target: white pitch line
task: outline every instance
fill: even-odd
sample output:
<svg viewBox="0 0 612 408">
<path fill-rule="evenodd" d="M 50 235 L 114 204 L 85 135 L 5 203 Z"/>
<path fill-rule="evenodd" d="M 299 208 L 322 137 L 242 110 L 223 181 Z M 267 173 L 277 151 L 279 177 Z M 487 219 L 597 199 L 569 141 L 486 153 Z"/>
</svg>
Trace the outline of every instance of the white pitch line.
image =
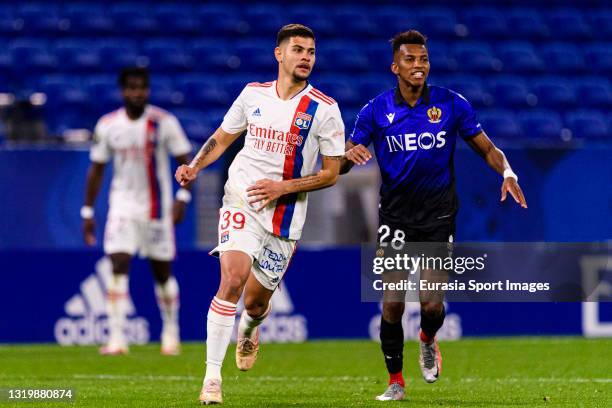
<svg viewBox="0 0 612 408">
<path fill-rule="evenodd" d="M 469 383 L 476 382 L 517 383 L 527 383 L 531 382 L 546 383 L 612 383 L 612 378 L 583 378 L 579 377 L 569 378 L 540 377 L 536 378 L 491 378 L 467 377 L 458 379 L 459 382 L 465 382 Z M 350 376 L 320 376 L 315 377 L 311 376 L 302 377 L 294 376 L 256 376 L 242 377 L 234 376 L 234 378 L 241 380 L 249 380 L 273 382 L 328 382 L 364 382 L 375 381 L 377 377 L 370 377 L 364 376 L 360 377 Z M 202 380 L 201 376 L 153 375 L 126 375 L 104 374 L 75 374 L 72 378 L 79 379 L 106 380 L 117 381 L 125 380 L 160 381 L 187 381 Z M 451 377 L 446 380 L 454 381 Z"/>
</svg>

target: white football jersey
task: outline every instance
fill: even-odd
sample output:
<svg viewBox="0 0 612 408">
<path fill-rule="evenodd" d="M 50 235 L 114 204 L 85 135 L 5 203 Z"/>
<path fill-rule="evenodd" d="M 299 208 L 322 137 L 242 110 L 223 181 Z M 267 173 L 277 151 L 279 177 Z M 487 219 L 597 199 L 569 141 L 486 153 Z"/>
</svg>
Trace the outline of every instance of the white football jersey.
<svg viewBox="0 0 612 408">
<path fill-rule="evenodd" d="M 319 154 L 327 156 L 340 156 L 344 154 L 344 127 L 338 105 L 334 100 L 308 84 L 303 90 L 289 100 L 280 99 L 276 87 L 276 81 L 264 83 L 250 83 L 242 91 L 225 116 L 221 128 L 226 132 L 234 134 L 246 130 L 246 136 L 244 146 L 231 164 L 225 189 L 224 206 L 234 206 L 247 209 L 254 213 L 261 203 L 249 204 L 246 189 L 261 179 L 281 180 L 294 179 L 312 174 Z M 307 193 L 284 195 L 263 209 L 261 213 L 254 214 L 264 227 L 275 235 L 295 240 L 300 238 L 307 210 Z"/>
<path fill-rule="evenodd" d="M 123 216 L 142 220 L 151 219 L 159 219 L 170 215 L 173 202 L 169 155 L 176 156 L 187 154 L 191 151 L 191 145 L 175 116 L 157 107 L 149 105 L 142 116 L 136 120 L 131 120 L 123 108 L 110 113 L 99 119 L 94 132 L 94 143 L 91 148 L 90 155 L 91 162 L 106 163 L 113 158 L 113 175 L 109 200 L 109 216 Z"/>
</svg>

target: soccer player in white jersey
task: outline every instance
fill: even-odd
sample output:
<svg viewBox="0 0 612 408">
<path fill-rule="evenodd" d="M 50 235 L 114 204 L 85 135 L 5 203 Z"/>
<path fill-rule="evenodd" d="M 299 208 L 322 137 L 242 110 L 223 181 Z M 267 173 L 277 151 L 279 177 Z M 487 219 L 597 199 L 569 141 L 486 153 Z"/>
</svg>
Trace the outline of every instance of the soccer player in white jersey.
<svg viewBox="0 0 612 408">
<path fill-rule="evenodd" d="M 96 244 L 93 206 L 102 183 L 105 164 L 113 159 L 113 175 L 109 200 L 109 208 L 104 236 L 104 252 L 110 257 L 113 267 L 113 275 L 107 291 L 107 306 L 109 326 L 109 342 L 99 350 L 103 354 L 123 354 L 128 352 L 128 344 L 124 333 L 127 307 L 129 303 L 128 276 L 130 260 L 137 253 L 149 259 L 155 281 L 155 291 L 162 318 L 161 349 L 162 354 L 175 355 L 180 352 L 178 315 L 179 303 L 179 287 L 171 271 L 171 262 L 175 255 L 174 223 L 181 221 L 185 213 L 186 205 L 191 199 L 191 192 L 185 188 L 179 189 L 173 202 L 169 154 L 182 164 L 188 163 L 191 146 L 175 116 L 161 109 L 148 104 L 149 91 L 149 74 L 144 68 L 126 68 L 119 75 L 119 85 L 123 94 L 124 107 L 104 116 L 98 121 L 94 133 L 94 142 L 90 153 L 91 165 L 88 172 L 85 200 L 81 213 L 85 241 L 89 245 Z"/>
<path fill-rule="evenodd" d="M 248 84 L 232 105 L 221 124 L 190 164 L 181 166 L 176 170 L 176 179 L 183 186 L 196 178 L 198 172 L 212 163 L 246 130 L 245 145 L 231 164 L 219 219 L 218 246 L 210 253 L 220 255 L 221 277 L 220 286 L 209 308 L 207 322 L 207 349 L 206 372 L 199 401 L 206 404 L 222 403 L 221 368 L 234 326 L 236 305 L 244 290 L 244 310 L 239 321 L 236 363 L 239 369 L 248 370 L 253 366 L 259 349 L 258 327 L 270 312 L 270 299 L 285 273 L 300 237 L 306 214 L 307 192 L 332 186 L 338 177 L 340 161 L 344 153 L 344 127 L 337 103 L 307 82 L 315 61 L 315 42 L 313 33 L 308 27 L 290 23 L 279 30 L 274 52 L 278 65 L 278 79 L 272 82 Z M 322 168 L 313 174 L 319 152 L 322 157 Z"/>
</svg>

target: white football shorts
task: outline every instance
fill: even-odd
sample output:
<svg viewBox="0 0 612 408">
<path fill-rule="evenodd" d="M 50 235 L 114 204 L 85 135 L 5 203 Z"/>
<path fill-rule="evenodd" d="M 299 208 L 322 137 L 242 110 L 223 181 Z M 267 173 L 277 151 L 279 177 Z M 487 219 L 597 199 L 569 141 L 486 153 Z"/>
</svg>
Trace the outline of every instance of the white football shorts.
<svg viewBox="0 0 612 408">
<path fill-rule="evenodd" d="M 218 246 L 209 253 L 215 256 L 223 256 L 224 252 L 233 250 L 243 252 L 249 255 L 252 261 L 252 271 L 255 277 L 265 288 L 274 291 L 282 279 L 288 267 L 297 245 L 297 241 L 276 236 L 265 229 L 258 220 L 256 215 L 247 210 L 229 206 L 225 206 L 220 209 L 220 214 L 218 230 Z"/>
<path fill-rule="evenodd" d="M 142 257 L 162 261 L 170 261 L 174 259 L 176 251 L 174 231 L 174 225 L 169 217 L 160 219 L 146 220 L 140 220 L 127 217 L 109 215 L 106 224 L 104 238 L 104 251 L 106 254 L 123 253 L 127 253 L 133 256 L 137 253 Z"/>
</svg>

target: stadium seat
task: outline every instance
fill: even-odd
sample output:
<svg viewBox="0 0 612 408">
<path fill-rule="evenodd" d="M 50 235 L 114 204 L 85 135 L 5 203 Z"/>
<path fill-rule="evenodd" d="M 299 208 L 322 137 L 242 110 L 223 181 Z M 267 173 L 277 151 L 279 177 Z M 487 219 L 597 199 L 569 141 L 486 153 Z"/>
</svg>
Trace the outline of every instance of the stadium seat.
<svg viewBox="0 0 612 408">
<path fill-rule="evenodd" d="M 240 59 L 230 47 L 230 44 L 222 41 L 206 40 L 190 41 L 190 54 L 193 58 L 196 69 L 202 72 L 227 74 L 229 70 L 234 70 L 240 67 L 241 63 Z"/>
<path fill-rule="evenodd" d="M 519 113 L 519 121 L 522 128 L 524 137 L 527 141 L 531 140 L 544 139 L 555 141 L 560 141 L 562 133 L 563 127 L 560 115 L 556 111 L 541 109 L 535 109 L 531 110 L 526 110 Z"/>
<path fill-rule="evenodd" d="M 177 109 L 172 113 L 174 113 L 189 138 L 198 141 L 204 141 L 213 133 L 216 128 L 213 128 L 208 121 L 204 112 L 192 109 Z"/>
<path fill-rule="evenodd" d="M 270 38 L 272 41 L 278 31 L 287 21 L 284 17 L 284 7 L 271 4 L 254 4 L 246 7 L 242 16 L 248 24 L 249 32 L 252 35 L 259 36 L 263 38 Z"/>
<path fill-rule="evenodd" d="M 269 40 L 253 40 L 241 41 L 236 47 L 235 54 L 240 60 L 241 69 L 246 69 L 253 72 L 264 73 L 271 75 L 276 75 L 276 61 L 274 55 L 275 40 L 271 36 Z"/>
<path fill-rule="evenodd" d="M 171 77 L 153 74 L 151 77 L 150 82 L 151 91 L 150 98 L 150 102 L 165 109 L 171 110 L 175 107 L 183 105 L 184 100 L 184 96 L 179 88 L 176 87 Z"/>
<path fill-rule="evenodd" d="M 130 66 L 145 66 L 149 64 L 148 58 L 139 52 L 135 42 L 126 39 L 121 41 L 115 40 L 111 40 L 100 43 L 97 46 L 101 58 L 107 71 L 107 72 L 115 74 L 122 68 Z"/>
<path fill-rule="evenodd" d="M 244 34 L 248 33 L 249 29 L 249 24 L 237 17 L 241 14 L 236 7 L 224 4 L 204 4 L 195 6 L 195 14 L 202 25 L 202 34 L 206 37 L 212 35 L 217 35 L 228 36 Z"/>
<path fill-rule="evenodd" d="M 99 51 L 95 45 L 91 41 L 68 40 L 61 40 L 55 43 L 53 50 L 55 55 L 61 63 L 61 69 L 64 71 L 79 73 L 92 73 L 102 68 Z"/>
<path fill-rule="evenodd" d="M 24 2 L 17 8 L 15 16 L 19 18 L 23 21 L 23 33 L 26 35 L 59 35 L 61 31 L 68 29 L 70 22 L 66 19 L 60 17 L 58 4 L 49 3 L 32 3 Z"/>
<path fill-rule="evenodd" d="M 47 105 L 57 108 L 61 107 L 73 109 L 82 105 L 87 105 L 90 101 L 87 93 L 80 82 L 79 78 L 72 75 L 57 74 L 44 76 L 38 81 L 38 90 L 44 92 L 47 96 Z"/>
<path fill-rule="evenodd" d="M 396 87 L 397 81 L 394 75 L 390 72 L 386 73 L 372 74 L 361 76 L 353 81 L 358 90 L 359 98 L 357 104 L 360 108 L 364 105 L 371 99 L 389 89 Z"/>
<path fill-rule="evenodd" d="M 232 101 L 227 93 L 219 83 L 217 77 L 204 75 L 193 74 L 182 76 L 177 79 L 177 88 L 181 91 L 185 98 L 185 106 L 198 107 L 199 109 L 218 108 L 228 108 Z"/>
<path fill-rule="evenodd" d="M 175 4 L 169 3 L 164 3 L 154 6 L 152 14 L 156 20 L 157 24 L 167 36 L 192 36 L 200 33 L 201 23 L 194 14 L 194 11 L 190 4 L 180 3 Z"/>
<path fill-rule="evenodd" d="M 524 7 L 506 9 L 504 12 L 506 19 L 507 26 L 511 28 L 512 35 L 519 39 L 527 41 L 542 40 L 548 38 L 551 32 L 537 9 Z"/>
<path fill-rule="evenodd" d="M 162 73 L 185 72 L 189 70 L 194 66 L 194 62 L 192 56 L 184 50 L 184 45 L 181 40 L 167 39 L 156 39 L 146 41 L 142 49 L 143 54 L 149 58 L 149 70 Z"/>
<path fill-rule="evenodd" d="M 510 73 L 527 74 L 539 73 L 545 71 L 545 65 L 533 46 L 529 43 L 525 42 L 512 41 L 508 42 L 502 43 L 497 47 L 498 55 L 502 61 L 503 65 L 503 70 Z"/>
<path fill-rule="evenodd" d="M 470 38 L 485 40 L 498 39 L 505 39 L 510 33 L 504 17 L 502 13 L 499 9 L 488 7 L 474 7 L 472 8 L 467 8 L 463 15 L 462 21 L 467 27 Z"/>
<path fill-rule="evenodd" d="M 500 76 L 493 76 L 487 81 L 487 85 L 489 92 L 493 97 L 495 107 L 500 108 L 524 108 L 528 106 L 532 106 L 536 104 L 537 100 L 536 96 L 530 92 L 524 79 L 518 76 L 502 75 Z"/>
<path fill-rule="evenodd" d="M 587 61 L 592 72 L 596 74 L 602 74 L 612 75 L 612 48 L 609 43 L 592 43 L 586 45 L 584 48 Z"/>
<path fill-rule="evenodd" d="M 338 41 L 324 43 L 317 48 L 317 70 L 322 70 L 328 73 L 348 71 L 358 73 L 368 71 L 372 68 L 366 53 L 360 52 L 355 52 L 353 49 L 354 45 L 350 42 Z"/>
<path fill-rule="evenodd" d="M 428 41 L 427 46 L 430 64 L 432 72 L 444 74 L 453 73 L 459 69 L 459 62 L 452 56 L 444 42 L 438 41 Z M 391 61 L 390 47 L 389 47 L 387 60 Z"/>
<path fill-rule="evenodd" d="M 446 7 L 426 6 L 427 7 L 418 8 L 416 12 L 419 25 L 426 34 L 433 39 L 439 40 L 442 39 L 453 38 L 457 36 L 457 21 L 454 11 L 450 8 Z"/>
<path fill-rule="evenodd" d="M 488 44 L 484 42 L 461 41 L 455 44 L 451 49 L 452 54 L 456 62 L 458 68 L 462 71 L 468 73 L 484 73 L 500 71 L 502 67 L 502 63 L 494 55 L 492 50 Z"/>
<path fill-rule="evenodd" d="M 343 27 L 342 33 L 337 33 L 336 37 L 347 38 L 345 39 L 353 38 L 356 36 L 363 38 L 373 37 L 378 34 L 378 26 L 370 19 L 368 9 L 358 6 L 352 5 L 350 6 L 341 6 L 332 10 L 332 17 L 336 27 Z"/>
<path fill-rule="evenodd" d="M 452 90 L 462 95 L 475 107 L 489 106 L 492 102 L 492 97 L 486 91 L 479 77 L 472 75 L 454 75 L 448 77 L 443 82 Z"/>
<path fill-rule="evenodd" d="M 485 109 L 477 112 L 477 117 L 488 136 L 494 140 L 503 139 L 510 141 L 517 141 L 522 135 L 522 131 L 518 120 L 515 114 L 511 110 L 497 109 Z"/>
<path fill-rule="evenodd" d="M 542 54 L 546 62 L 547 69 L 551 72 L 563 74 L 579 74 L 585 71 L 586 65 L 581 50 L 575 45 L 571 43 L 550 43 L 542 45 Z"/>
<path fill-rule="evenodd" d="M 314 86 L 325 94 L 336 100 L 341 108 L 345 106 L 359 106 L 365 103 L 362 97 L 357 90 L 357 86 L 354 86 L 354 81 L 351 77 L 336 75 L 328 75 L 324 76 L 317 76 L 317 80 L 313 82 Z"/>
<path fill-rule="evenodd" d="M 576 98 L 580 101 L 580 105 L 586 107 L 596 109 L 612 109 L 612 86 L 607 78 L 601 77 L 584 77 L 576 80 L 574 82 L 576 89 Z"/>
<path fill-rule="evenodd" d="M 321 37 L 334 37 L 337 29 L 337 27 L 334 22 L 329 13 L 313 13 L 312 6 L 300 5 L 291 6 L 287 11 L 288 15 L 288 21 L 290 21 L 306 25 L 312 28 L 316 36 Z"/>
<path fill-rule="evenodd" d="M 106 7 L 100 3 L 68 3 L 64 9 L 64 15 L 69 19 L 69 33 L 74 36 L 87 35 L 91 35 L 104 36 L 115 32 L 115 24 Z"/>
<path fill-rule="evenodd" d="M 558 40 L 571 40 L 575 41 L 582 40 L 589 40 L 592 36 L 591 28 L 586 21 L 580 9 L 576 7 L 577 8 L 560 8 L 547 13 L 547 19 L 551 34 L 551 38 Z"/>
<path fill-rule="evenodd" d="M 590 24 L 593 29 L 593 36 L 598 39 L 603 41 L 608 39 L 608 41 L 612 40 L 612 8 L 605 9 L 597 9 L 591 10 L 588 14 L 588 20 Z"/>
<path fill-rule="evenodd" d="M 53 54 L 49 52 L 49 44 L 46 40 L 42 40 L 33 38 L 19 38 L 11 42 L 8 46 L 14 60 L 19 62 L 19 66 L 15 68 L 15 72 L 22 77 L 30 74 L 51 73 L 58 67 L 58 63 L 57 59 Z"/>
<path fill-rule="evenodd" d="M 119 108 L 122 106 L 122 97 L 117 82 L 117 75 L 101 75 L 103 74 L 84 77 L 83 81 L 84 87 L 87 91 L 92 101 L 92 108 L 93 114 L 97 117 Z"/>
<path fill-rule="evenodd" d="M 532 88 L 537 98 L 537 106 L 553 109 L 565 109 L 574 106 L 577 102 L 575 95 L 575 91 L 571 82 L 561 77 L 551 76 L 536 79 L 532 81 Z"/>
<path fill-rule="evenodd" d="M 607 125 L 605 115 L 595 110 L 578 110 L 570 112 L 566 115 L 566 122 L 568 127 L 572 133 L 572 138 L 582 138 L 594 140 L 610 140 L 610 130 Z"/>
</svg>

